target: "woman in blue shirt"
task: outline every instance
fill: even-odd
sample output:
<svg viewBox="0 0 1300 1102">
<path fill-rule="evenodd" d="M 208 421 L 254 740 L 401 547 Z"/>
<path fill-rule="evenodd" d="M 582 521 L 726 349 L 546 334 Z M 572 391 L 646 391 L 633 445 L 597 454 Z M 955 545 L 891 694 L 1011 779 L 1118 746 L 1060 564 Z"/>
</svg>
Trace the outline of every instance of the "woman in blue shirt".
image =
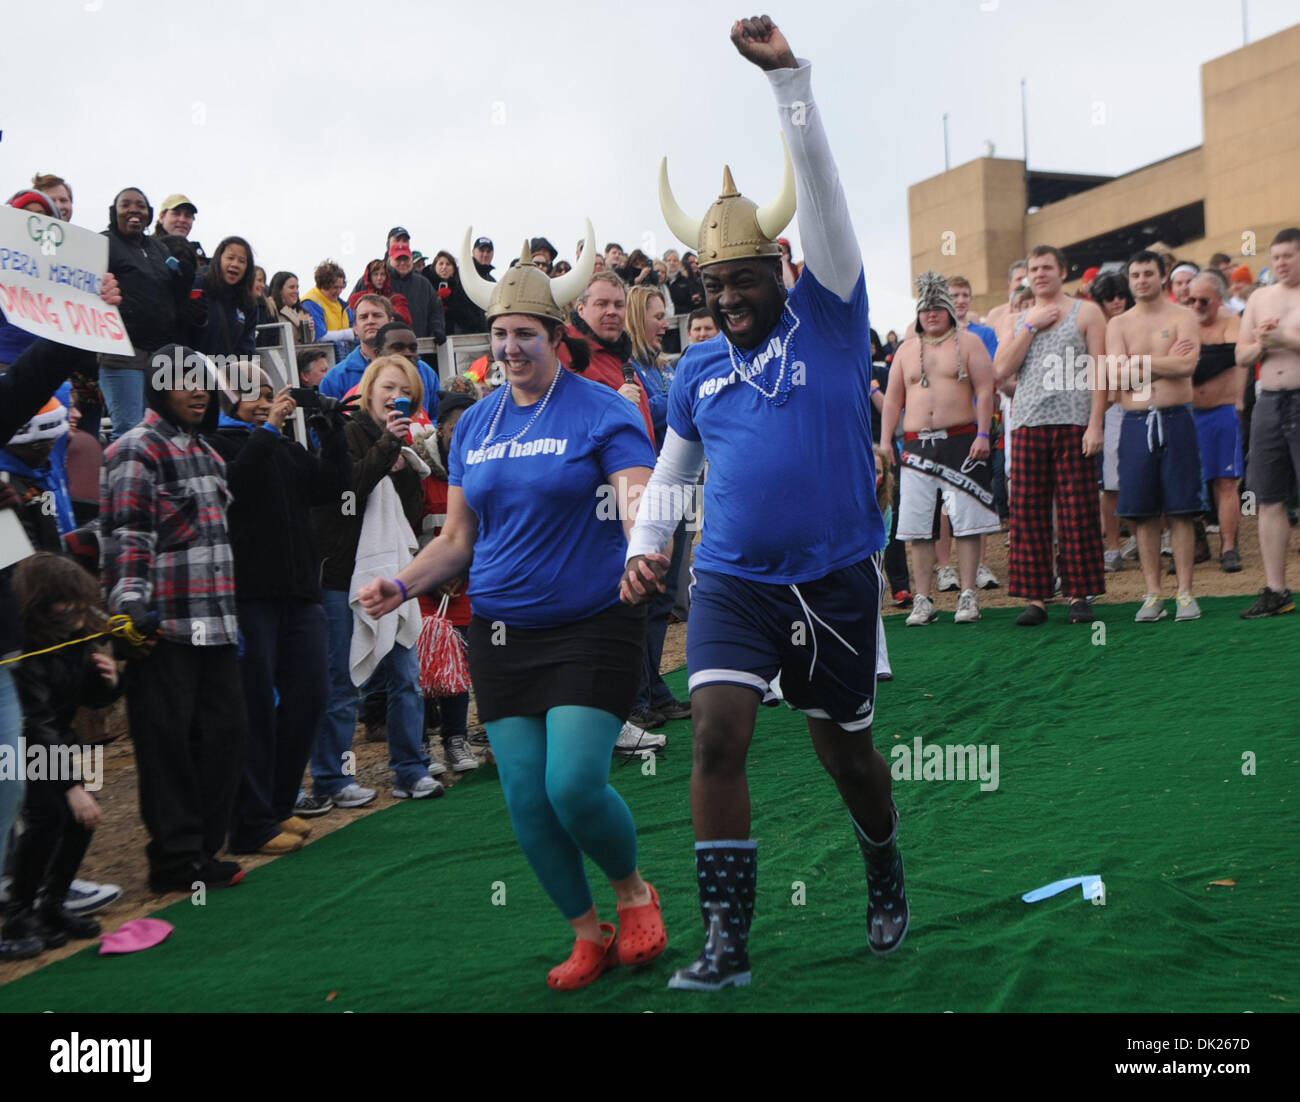
<svg viewBox="0 0 1300 1102">
<path fill-rule="evenodd" d="M 553 281 L 530 260 L 529 248 L 496 285 L 482 280 L 468 258 L 471 233 L 464 240 L 461 269 L 467 293 L 487 311 L 494 361 L 503 365 L 507 385 L 464 412 L 449 447 L 447 520 L 443 530 L 395 579 L 378 579 L 359 592 L 363 606 L 375 618 L 468 570 L 474 614 L 469 630 L 470 667 L 480 716 L 485 722 L 516 836 L 542 885 L 577 934 L 571 956 L 548 973 L 549 986 L 563 990 L 585 986 L 616 963 L 641 964 L 661 954 L 667 943 L 657 894 L 636 869 L 636 830 L 626 804 L 608 783 L 610 757 L 640 680 L 645 614 L 619 603 L 618 590 L 631 522 L 627 503 L 638 499 L 654 465 L 654 454 L 637 411 L 615 391 L 562 368 L 556 353 L 565 335 L 563 305 L 578 297 L 591 275 L 596 250 L 590 223 L 582 260 L 575 270 Z M 587 855 L 608 875 L 618 899 L 619 930 L 598 920 L 582 862 Z"/>
</svg>

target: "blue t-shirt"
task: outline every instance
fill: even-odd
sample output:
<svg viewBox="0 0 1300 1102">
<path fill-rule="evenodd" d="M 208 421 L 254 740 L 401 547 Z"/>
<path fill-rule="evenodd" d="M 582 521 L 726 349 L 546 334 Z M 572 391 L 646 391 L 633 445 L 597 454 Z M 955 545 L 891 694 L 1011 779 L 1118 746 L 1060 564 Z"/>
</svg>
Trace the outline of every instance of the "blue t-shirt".
<svg viewBox="0 0 1300 1102">
<path fill-rule="evenodd" d="M 799 584 L 865 559 L 885 545 L 886 537 L 876 498 L 869 397 L 871 374 L 867 294 L 862 274 L 847 304 L 821 285 L 807 266 L 789 295 L 780 322 L 764 342 L 752 350 L 733 349 L 724 334 L 690 347 L 679 362 L 669 397 L 668 426 L 685 439 L 702 441 L 710 464 L 704 490 L 704 525 L 695 553 L 695 567 L 774 584 Z M 787 394 L 784 404 L 774 405 L 755 386 L 767 393 Z"/>
<path fill-rule="evenodd" d="M 630 467 L 654 467 L 654 455 L 639 409 L 609 387 L 561 369 L 552 394 L 535 422 L 517 440 L 507 442 L 531 420 L 538 406 L 516 407 L 507 387 L 466 409 L 455 426 L 448 461 L 449 485 L 461 487 L 468 505 L 479 520 L 468 590 L 476 615 L 521 628 L 555 627 L 588 618 L 618 603 L 618 589 L 628 546 L 613 488 L 605 482 L 612 473 Z M 499 408 L 503 412 L 491 441 L 484 441 Z"/>
<path fill-rule="evenodd" d="M 646 391 L 656 438 L 655 455 L 661 450 L 666 433 L 668 398 L 670 387 L 675 375 L 674 368 L 667 366 L 661 367 L 648 366 L 632 361 L 632 365 Z"/>
<path fill-rule="evenodd" d="M 995 357 L 998 345 L 996 334 L 994 328 L 978 323 L 970 323 L 967 327 L 968 331 L 978 336 L 984 344 L 991 359 Z"/>
</svg>

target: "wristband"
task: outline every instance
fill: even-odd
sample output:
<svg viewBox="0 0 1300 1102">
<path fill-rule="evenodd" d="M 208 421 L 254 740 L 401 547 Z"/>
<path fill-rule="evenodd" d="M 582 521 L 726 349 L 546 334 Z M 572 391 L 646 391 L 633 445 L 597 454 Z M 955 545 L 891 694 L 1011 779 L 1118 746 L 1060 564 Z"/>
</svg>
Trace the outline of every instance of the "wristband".
<svg viewBox="0 0 1300 1102">
<path fill-rule="evenodd" d="M 403 602 L 407 601 L 409 599 L 408 592 L 404 584 L 396 576 L 390 580 L 399 588 L 402 596 Z"/>
<path fill-rule="evenodd" d="M 989 440 L 989 433 L 985 432 L 977 432 L 977 437 L 981 437 Z"/>
<path fill-rule="evenodd" d="M 1036 335 L 1038 330 L 1026 321 L 1021 323 L 1022 329 L 1028 331 L 1032 334 Z"/>
</svg>

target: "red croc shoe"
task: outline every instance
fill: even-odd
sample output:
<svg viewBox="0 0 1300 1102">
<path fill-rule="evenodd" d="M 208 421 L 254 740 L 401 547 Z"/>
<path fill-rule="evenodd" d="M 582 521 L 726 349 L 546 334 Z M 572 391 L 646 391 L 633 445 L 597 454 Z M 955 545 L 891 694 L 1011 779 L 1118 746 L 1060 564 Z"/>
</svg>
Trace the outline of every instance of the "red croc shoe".
<svg viewBox="0 0 1300 1102">
<path fill-rule="evenodd" d="M 599 924 L 604 944 L 599 946 L 592 942 L 582 938 L 575 939 L 574 947 L 568 959 L 548 972 L 547 985 L 556 990 L 573 990 L 590 984 L 606 971 L 618 964 L 617 935 L 614 924 L 603 922 Z"/>
<path fill-rule="evenodd" d="M 619 924 L 618 953 L 620 962 L 625 965 L 644 964 L 661 954 L 667 946 L 667 938 L 660 907 L 659 897 L 654 887 L 647 882 L 651 897 L 648 903 L 626 908 L 618 906 Z"/>
</svg>

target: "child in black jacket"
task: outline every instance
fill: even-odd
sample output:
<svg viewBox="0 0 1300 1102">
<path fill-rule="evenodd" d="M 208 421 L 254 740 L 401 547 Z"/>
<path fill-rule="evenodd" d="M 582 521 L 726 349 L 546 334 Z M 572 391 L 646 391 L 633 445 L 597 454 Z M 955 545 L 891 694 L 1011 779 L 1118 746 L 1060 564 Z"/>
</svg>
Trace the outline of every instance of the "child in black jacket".
<svg viewBox="0 0 1300 1102">
<path fill-rule="evenodd" d="M 115 699 L 121 691 L 116 663 L 95 641 L 80 643 L 23 659 L 13 669 L 23 713 L 23 732 L 27 747 L 23 763 L 28 772 L 24 810 L 26 826 L 12 859 L 13 884 L 4 927 L 5 939 L 36 938 L 48 949 L 64 945 L 69 937 L 87 939 L 100 935 L 100 925 L 91 918 L 66 912 L 63 902 L 101 817 L 101 808 L 85 787 L 82 755 L 90 751 L 77 745 L 71 726 L 78 706 L 101 707 Z M 37 651 L 102 630 L 98 585 L 71 557 L 40 551 L 18 565 L 14 578 L 25 651 Z"/>
</svg>

